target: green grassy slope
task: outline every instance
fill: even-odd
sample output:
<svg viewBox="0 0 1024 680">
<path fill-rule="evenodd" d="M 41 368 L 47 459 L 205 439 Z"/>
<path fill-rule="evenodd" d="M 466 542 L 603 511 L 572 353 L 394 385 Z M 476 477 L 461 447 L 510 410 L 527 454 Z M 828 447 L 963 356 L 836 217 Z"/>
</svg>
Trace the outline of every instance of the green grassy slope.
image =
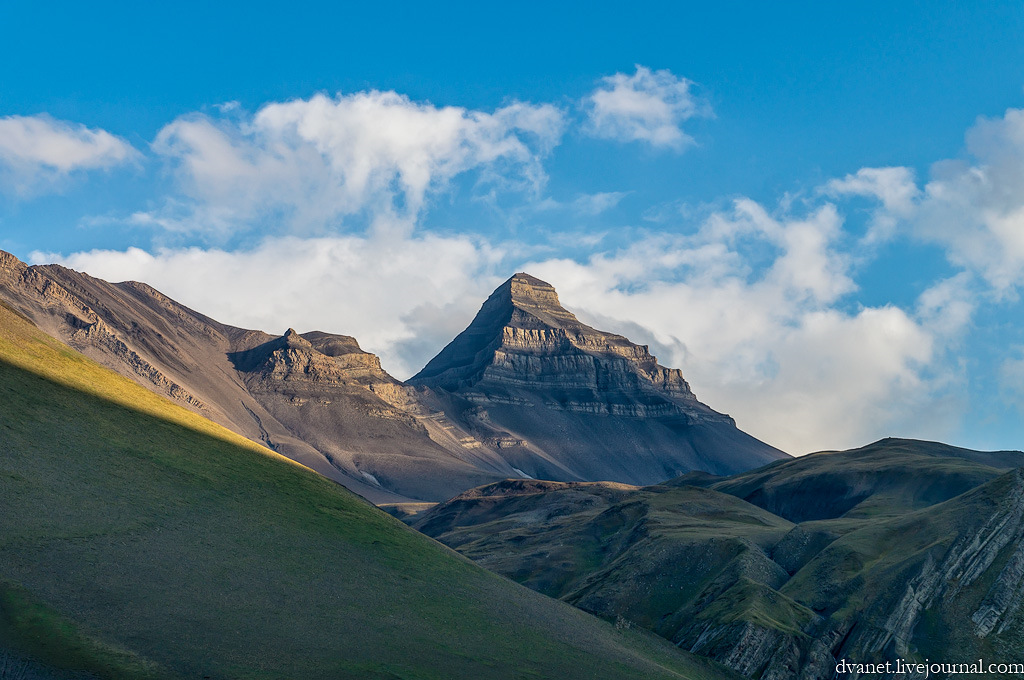
<svg viewBox="0 0 1024 680">
<path fill-rule="evenodd" d="M 855 451 L 824 453 L 717 480 L 691 476 L 669 484 L 637 488 L 511 480 L 481 487 L 424 512 L 412 525 L 501 574 L 607 618 L 623 617 L 692 651 L 720 661 L 751 678 L 831 677 L 838 659 L 989 659 L 1020 663 L 1024 641 L 1024 467 L 1004 472 L 995 465 L 1011 465 L 1020 459 L 1020 452 L 973 452 L 928 442 L 888 440 Z M 757 505 L 762 503 L 787 515 L 782 518 Z M 820 518 L 795 524 L 789 519 Z"/>
<path fill-rule="evenodd" d="M 631 487 L 510 480 L 475 489 L 426 513 L 414 526 L 486 566 L 537 590 L 608 618 L 622 616 L 671 640 L 702 609 L 744 577 L 779 586 L 787 575 L 764 554 L 793 528 L 792 523 L 726 494 L 694 487 Z M 762 608 L 753 601 L 730 612 L 734 618 L 760 617 Z"/>
<path fill-rule="evenodd" d="M 104 678 L 586 678 L 729 677 L 719 668 L 681 653 L 651 637 L 621 630 L 489 573 L 418 534 L 329 481 L 156 396 L 57 343 L 5 308 L 0 306 L 0 647 L 54 667 L 83 670 Z"/>
</svg>

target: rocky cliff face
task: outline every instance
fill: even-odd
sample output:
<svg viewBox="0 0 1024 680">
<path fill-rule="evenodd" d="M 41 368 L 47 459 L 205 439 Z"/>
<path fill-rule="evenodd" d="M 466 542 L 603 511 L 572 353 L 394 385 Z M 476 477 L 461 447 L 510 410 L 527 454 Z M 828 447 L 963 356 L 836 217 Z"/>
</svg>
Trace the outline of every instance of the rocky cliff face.
<svg viewBox="0 0 1024 680">
<path fill-rule="evenodd" d="M 748 469 L 785 457 L 783 453 L 739 431 L 731 418 L 699 402 L 679 370 L 661 366 L 646 346 L 636 345 L 626 338 L 586 326 L 560 304 L 553 286 L 522 272 L 509 279 L 488 298 L 471 324 L 408 382 L 440 393 L 447 414 L 484 439 L 498 443 L 509 463 L 531 476 L 559 480 L 608 480 L 646 485 L 692 469 L 724 474 Z"/>
<path fill-rule="evenodd" d="M 679 370 L 661 367 L 646 346 L 635 345 L 624 337 L 590 328 L 561 306 L 553 286 L 522 272 L 509 279 L 489 297 L 470 326 L 408 382 L 458 392 L 471 401 L 485 403 L 524 388 L 561 393 L 561 398 L 550 403 L 552 408 L 569 411 L 639 417 L 678 415 L 694 420 L 733 422 L 726 416 L 715 412 L 697 400 Z"/>
</svg>

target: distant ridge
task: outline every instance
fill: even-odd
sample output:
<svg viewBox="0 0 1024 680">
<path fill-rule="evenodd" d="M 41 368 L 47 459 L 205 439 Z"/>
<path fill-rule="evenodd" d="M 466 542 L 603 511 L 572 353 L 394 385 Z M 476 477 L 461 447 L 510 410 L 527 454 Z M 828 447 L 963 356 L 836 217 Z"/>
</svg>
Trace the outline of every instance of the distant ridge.
<svg viewBox="0 0 1024 680">
<path fill-rule="evenodd" d="M 840 662 L 871 663 L 885 657 L 917 660 L 998 658 L 1021 664 L 1024 627 L 1024 453 L 1018 451 L 974 451 L 933 442 L 887 438 L 858 449 L 812 454 L 730 477 L 691 473 L 666 483 L 646 487 L 600 484 L 504 481 L 471 490 L 414 518 L 412 525 L 497 573 L 609 619 L 626 620 L 666 637 L 680 648 L 715 659 L 752 680 L 815 680 L 856 675 L 834 673 Z M 907 678 L 905 674 L 879 672 L 874 677 Z"/>
</svg>

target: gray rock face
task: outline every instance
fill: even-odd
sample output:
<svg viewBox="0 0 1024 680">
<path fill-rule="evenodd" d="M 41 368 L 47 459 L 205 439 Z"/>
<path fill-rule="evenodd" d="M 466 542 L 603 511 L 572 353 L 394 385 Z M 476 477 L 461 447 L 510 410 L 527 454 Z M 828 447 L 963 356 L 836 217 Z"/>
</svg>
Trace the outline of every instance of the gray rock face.
<svg viewBox="0 0 1024 680">
<path fill-rule="evenodd" d="M 680 371 L 659 365 L 646 346 L 637 345 L 622 336 L 600 331 L 584 324 L 560 304 L 553 286 L 522 272 L 509 279 L 489 297 L 471 324 L 408 382 L 441 393 L 444 409 L 449 416 L 482 439 L 503 443 L 502 452 L 512 465 L 534 477 L 567 481 L 609 480 L 635 484 L 651 484 L 693 469 L 722 474 L 747 470 L 788 456 L 738 430 L 731 418 L 699 402 Z"/>
<path fill-rule="evenodd" d="M 676 414 L 696 420 L 732 422 L 730 418 L 699 403 L 679 370 L 661 367 L 646 346 L 634 345 L 627 338 L 590 328 L 561 306 L 553 286 L 522 272 L 509 279 L 489 297 L 470 326 L 408 382 L 461 392 L 481 404 L 498 395 L 522 388 L 562 392 L 562 399 L 552 402 L 551 407 L 568 411 L 642 417 Z"/>
</svg>

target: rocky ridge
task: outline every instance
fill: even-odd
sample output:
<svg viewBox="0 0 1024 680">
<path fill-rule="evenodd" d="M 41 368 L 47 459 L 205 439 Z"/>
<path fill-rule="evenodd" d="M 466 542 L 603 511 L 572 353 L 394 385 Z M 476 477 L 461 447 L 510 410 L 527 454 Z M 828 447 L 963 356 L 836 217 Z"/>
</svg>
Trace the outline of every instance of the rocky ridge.
<svg viewBox="0 0 1024 680">
<path fill-rule="evenodd" d="M 375 502 L 404 502 L 412 499 L 441 500 L 480 483 L 518 474 L 473 437 L 456 429 L 439 411 L 425 407 L 413 391 L 386 373 L 375 355 L 363 351 L 353 337 L 317 332 L 299 334 L 291 329 L 281 336 L 227 326 L 177 303 L 144 283 L 132 282 L 112 284 L 60 266 L 29 266 L 0 250 L 0 297 L 47 333 L 144 386 L 324 474 Z"/>
</svg>

